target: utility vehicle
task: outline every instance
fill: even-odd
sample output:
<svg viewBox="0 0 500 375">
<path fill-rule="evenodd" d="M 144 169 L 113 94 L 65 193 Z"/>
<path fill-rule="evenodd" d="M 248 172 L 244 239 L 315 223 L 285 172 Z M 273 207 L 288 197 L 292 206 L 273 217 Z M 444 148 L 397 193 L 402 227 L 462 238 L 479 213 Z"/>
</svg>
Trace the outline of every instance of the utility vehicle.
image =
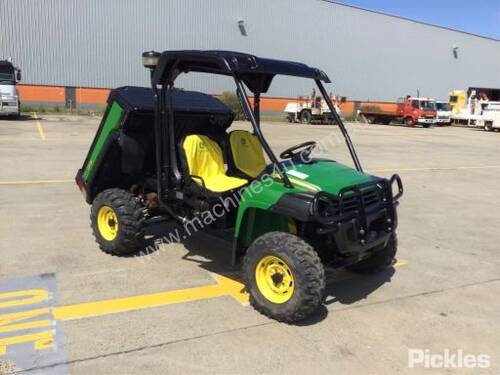
<svg viewBox="0 0 500 375">
<path fill-rule="evenodd" d="M 14 66 L 10 60 L 0 60 L 0 115 L 7 115 L 17 117 L 20 115 L 20 104 L 18 91 L 16 86 L 17 82 L 21 80 L 21 73 L 20 69 Z"/>
<path fill-rule="evenodd" d="M 230 233 L 232 240 L 232 259 L 234 264 L 241 263 L 243 276 L 251 303 L 258 311 L 279 321 L 290 322 L 305 319 L 322 303 L 325 286 L 324 266 L 346 267 L 355 272 L 376 272 L 391 266 L 397 250 L 396 228 L 397 224 L 396 206 L 403 192 L 401 179 L 395 174 L 389 180 L 364 173 L 348 134 L 322 84 L 329 81 L 326 73 L 299 63 L 262 58 L 242 53 L 222 51 L 167 51 L 162 53 L 150 52 L 143 53 L 143 64 L 151 70 L 151 88 L 123 87 L 111 91 L 102 121 L 83 166 L 77 173 L 76 181 L 91 207 L 91 227 L 102 251 L 117 255 L 134 253 L 142 249 L 145 227 L 162 218 L 176 220 L 189 232 L 197 225 L 221 235 Z M 313 79 L 334 116 L 352 157 L 355 169 L 330 160 L 311 157 L 317 142 L 309 141 L 287 148 L 277 157 L 264 137 L 260 124 L 260 95 L 267 92 L 276 74 Z M 197 92 L 179 90 L 173 86 L 177 76 L 192 72 L 201 72 L 232 77 L 243 109 L 254 131 L 229 130 L 234 118 L 233 112 L 216 98 Z M 247 89 L 253 93 L 253 106 L 247 94 Z"/>
</svg>

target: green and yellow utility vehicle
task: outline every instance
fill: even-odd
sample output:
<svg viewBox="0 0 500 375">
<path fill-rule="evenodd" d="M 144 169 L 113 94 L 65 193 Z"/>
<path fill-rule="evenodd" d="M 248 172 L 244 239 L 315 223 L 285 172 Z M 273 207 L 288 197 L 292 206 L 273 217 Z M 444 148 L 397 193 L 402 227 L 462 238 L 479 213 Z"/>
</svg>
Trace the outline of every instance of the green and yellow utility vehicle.
<svg viewBox="0 0 500 375">
<path fill-rule="evenodd" d="M 251 303 L 258 311 L 279 321 L 292 322 L 306 318 L 322 303 L 325 286 L 324 266 L 343 267 L 358 273 L 378 272 L 392 265 L 397 249 L 396 229 L 397 223 L 396 207 L 403 192 L 401 180 L 396 174 L 389 180 L 364 173 L 350 138 L 322 83 L 330 81 L 324 72 L 300 63 L 261 58 L 243 53 L 223 51 L 167 51 L 160 54 L 152 51 L 143 53 L 143 65 L 151 70 L 151 88 L 121 87 L 110 92 L 106 111 L 84 164 L 77 174 L 76 181 L 91 207 L 91 227 L 102 251 L 117 255 L 138 253 L 143 249 L 145 228 L 160 219 L 177 220 L 188 234 L 197 226 L 232 238 L 232 257 L 234 264 L 240 264 Z M 260 95 L 267 92 L 276 74 L 313 79 L 344 137 L 354 163 L 354 168 L 329 160 L 311 157 L 317 143 L 310 141 L 285 149 L 278 159 L 264 137 L 260 125 Z M 245 115 L 254 131 L 230 130 L 235 114 L 215 97 L 174 87 L 177 76 L 191 72 L 200 72 L 232 77 Z M 247 89 L 254 95 L 251 101 L 247 94 Z"/>
</svg>

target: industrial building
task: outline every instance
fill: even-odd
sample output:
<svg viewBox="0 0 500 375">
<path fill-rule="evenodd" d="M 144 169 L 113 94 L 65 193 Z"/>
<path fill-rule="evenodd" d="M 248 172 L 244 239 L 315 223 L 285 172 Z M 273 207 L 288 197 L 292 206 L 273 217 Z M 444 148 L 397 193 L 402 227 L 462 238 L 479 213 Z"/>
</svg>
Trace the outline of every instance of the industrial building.
<svg viewBox="0 0 500 375">
<path fill-rule="evenodd" d="M 329 91 L 353 100 L 394 101 L 397 97 L 409 94 L 445 99 L 450 89 L 466 89 L 470 86 L 487 87 L 500 87 L 500 44 L 497 40 L 403 18 L 322 0 L 168 0 L 106 0 L 2 0 L 0 4 L 0 59 L 10 57 L 23 71 L 22 101 L 42 103 L 60 102 L 85 106 L 104 103 L 109 88 L 127 85 L 148 85 L 148 72 L 141 66 L 141 53 L 146 50 L 189 49 L 220 49 L 242 51 L 262 56 L 303 62 L 324 70 L 332 80 Z M 310 94 L 311 82 L 281 79 L 274 84 L 270 97 L 287 98 Z M 216 94 L 232 86 L 226 77 L 216 81 L 201 76 L 182 81 L 183 86 Z"/>
</svg>

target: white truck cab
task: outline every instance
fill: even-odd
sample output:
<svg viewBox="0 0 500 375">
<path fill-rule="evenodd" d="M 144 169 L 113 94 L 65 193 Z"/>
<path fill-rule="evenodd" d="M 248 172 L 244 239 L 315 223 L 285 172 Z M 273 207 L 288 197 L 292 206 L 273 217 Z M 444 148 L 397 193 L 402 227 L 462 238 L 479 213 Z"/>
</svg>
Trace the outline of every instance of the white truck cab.
<svg viewBox="0 0 500 375">
<path fill-rule="evenodd" d="M 21 70 L 14 66 L 10 60 L 0 60 L 0 115 L 8 115 L 16 117 L 20 115 L 20 101 L 17 86 L 17 82 L 21 80 Z"/>
<path fill-rule="evenodd" d="M 451 115 L 452 113 L 448 102 L 446 101 L 437 101 L 435 102 L 436 110 L 436 115 L 435 124 L 440 125 L 450 125 L 451 123 Z"/>
</svg>

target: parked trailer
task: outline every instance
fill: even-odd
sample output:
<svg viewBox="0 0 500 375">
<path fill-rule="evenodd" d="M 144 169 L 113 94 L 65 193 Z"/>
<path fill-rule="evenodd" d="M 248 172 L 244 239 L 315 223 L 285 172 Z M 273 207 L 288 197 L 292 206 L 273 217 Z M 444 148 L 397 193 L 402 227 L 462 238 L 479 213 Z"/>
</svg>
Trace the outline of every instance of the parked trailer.
<svg viewBox="0 0 500 375">
<path fill-rule="evenodd" d="M 398 99 L 394 106 L 394 110 L 379 110 L 376 108 L 368 108 L 362 109 L 357 113 L 365 118 L 369 124 L 377 123 L 388 124 L 392 121 L 397 121 L 402 122 L 407 126 L 414 126 L 415 124 L 419 124 L 426 128 L 430 127 L 436 120 L 436 109 L 434 100 L 427 98 L 420 98 L 407 96 Z"/>
</svg>

